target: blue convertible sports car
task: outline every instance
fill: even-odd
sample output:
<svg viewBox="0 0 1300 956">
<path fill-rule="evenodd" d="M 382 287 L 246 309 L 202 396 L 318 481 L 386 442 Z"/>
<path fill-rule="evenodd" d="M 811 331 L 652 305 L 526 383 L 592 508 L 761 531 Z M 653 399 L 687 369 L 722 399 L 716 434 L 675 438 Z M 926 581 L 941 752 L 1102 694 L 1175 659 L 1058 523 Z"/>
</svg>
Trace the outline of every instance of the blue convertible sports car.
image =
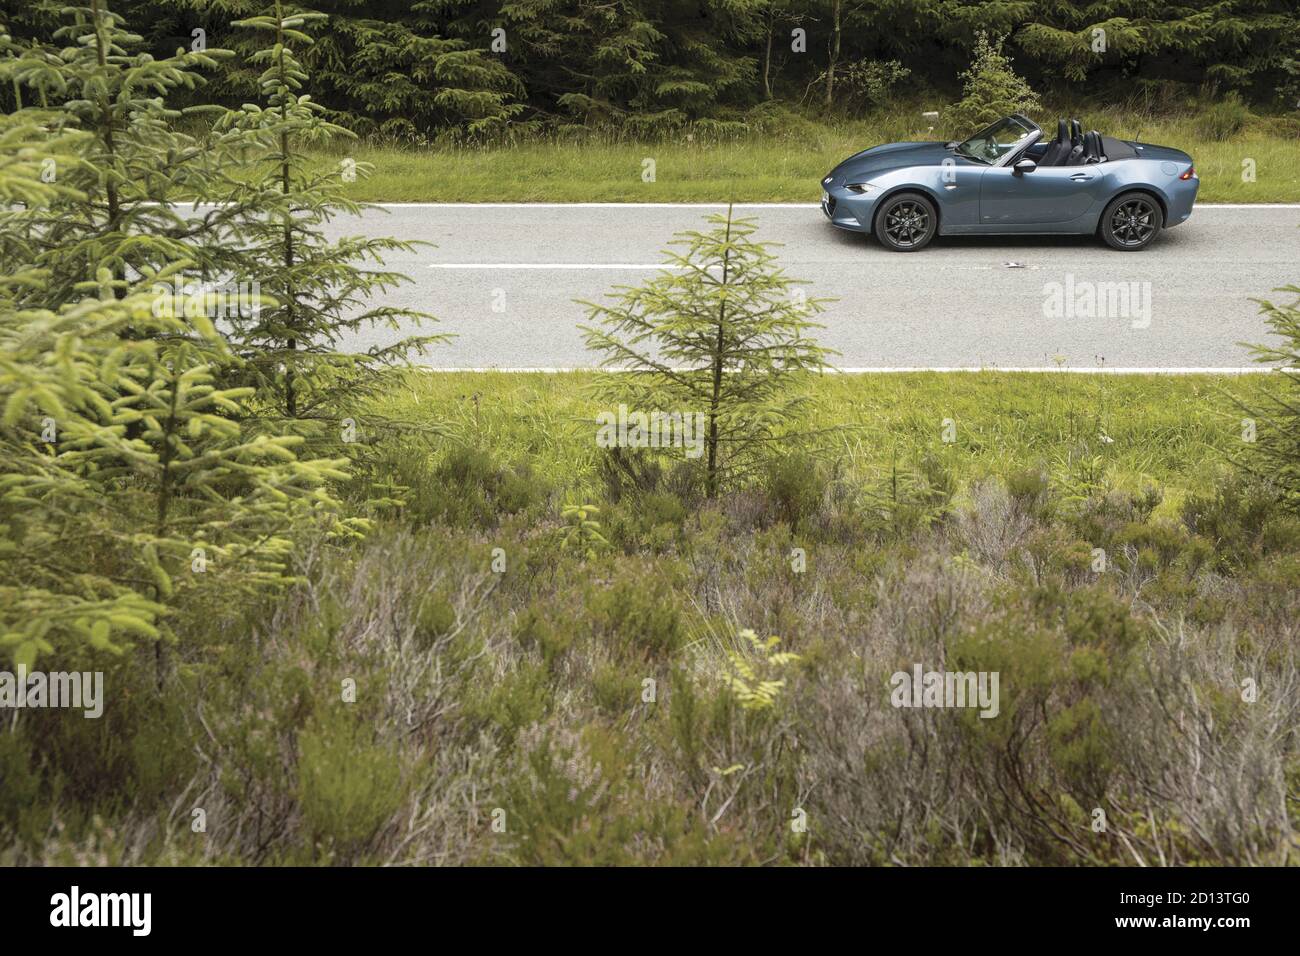
<svg viewBox="0 0 1300 956">
<path fill-rule="evenodd" d="M 844 160 L 822 182 L 822 210 L 836 227 L 874 234 L 888 249 L 913 252 L 928 245 L 936 234 L 1099 234 L 1112 248 L 1133 252 L 1149 245 L 1162 228 L 1176 226 L 1189 218 L 1200 184 L 1190 156 L 1181 150 L 1082 132 L 1078 121 L 1059 120 L 1055 138 L 1045 142 L 1043 129 L 1023 115 L 1012 113 L 961 143 L 895 143 L 873 147 Z"/>
</svg>

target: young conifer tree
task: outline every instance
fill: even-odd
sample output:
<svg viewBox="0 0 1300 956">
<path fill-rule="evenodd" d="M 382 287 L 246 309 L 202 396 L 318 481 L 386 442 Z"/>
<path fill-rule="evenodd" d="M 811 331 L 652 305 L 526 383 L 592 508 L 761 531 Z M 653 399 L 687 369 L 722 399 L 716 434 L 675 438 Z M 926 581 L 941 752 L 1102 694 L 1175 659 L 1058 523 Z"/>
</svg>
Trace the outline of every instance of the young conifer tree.
<svg viewBox="0 0 1300 956">
<path fill-rule="evenodd" d="M 186 65 L 216 65 L 202 58 L 159 61 L 125 52 L 137 40 L 100 0 L 72 10 L 61 51 L 0 45 L 0 73 L 47 108 L 26 107 L 0 124 L 0 346 L 0 451 L 9 467 L 0 485 L 0 574 L 8 610 L 0 616 L 0 650 L 20 660 L 86 645 L 119 650 L 135 637 L 171 643 L 204 610 L 228 606 L 231 595 L 281 585 L 291 577 L 292 544 L 301 532 L 349 535 L 363 532 L 365 523 L 341 517 L 328 485 L 345 477 L 339 458 L 308 457 L 304 440 L 277 415 L 267 428 L 246 427 L 277 395 L 244 370 L 272 367 L 256 343 L 243 340 L 206 312 L 161 308 L 157 291 L 195 274 L 256 279 L 262 261 L 272 263 L 271 288 L 291 290 L 285 316 L 320 364 L 306 381 L 339 396 L 351 382 L 345 372 L 380 364 L 387 356 L 336 359 L 317 336 L 334 315 L 354 307 L 395 276 L 358 270 L 352 258 L 376 257 L 384 241 L 326 244 L 315 227 L 333 208 L 306 173 L 289 131 L 296 122 L 310 128 L 316 118 L 309 101 L 284 99 L 266 123 L 223 123 L 206 151 L 174 128 L 165 95 L 195 81 Z M 244 185 L 233 154 L 269 143 L 284 178 Z M 182 194 L 228 199 L 211 215 L 194 217 L 171 204 Z M 276 58 L 274 89 L 296 82 L 290 57 Z M 265 229 L 264 202 L 279 228 Z"/>
<path fill-rule="evenodd" d="M 960 75 L 964 82 L 963 98 L 944 113 L 944 119 L 955 134 L 968 135 L 1011 112 L 1032 113 L 1041 109 L 1041 102 L 1026 80 L 1015 72 L 1011 58 L 1003 51 L 1005 36 L 991 36 L 982 31 L 977 34 L 971 67 Z"/>
<path fill-rule="evenodd" d="M 1277 383 L 1265 391 L 1258 400 L 1238 403 L 1245 413 L 1252 416 L 1245 428 L 1253 430 L 1253 442 L 1243 446 L 1249 450 L 1237 456 L 1238 465 L 1276 487 L 1285 507 L 1295 513 L 1300 513 L 1300 284 L 1292 284 L 1275 290 L 1292 297 L 1290 301 L 1258 300 L 1267 324 L 1276 337 L 1272 343 L 1253 345 L 1252 352 L 1255 361 L 1277 367 Z"/>
<path fill-rule="evenodd" d="M 103 319 L 96 314 L 101 304 L 88 301 L 59 313 L 18 309 L 15 299 L 41 289 L 47 277 L 23 259 L 6 258 L 0 269 L 0 454 L 6 463 L 0 477 L 0 661 L 31 667 L 43 653 L 93 646 L 112 649 L 124 634 L 156 638 L 155 619 L 164 609 L 112 575 L 100 574 L 78 559 L 70 543 L 97 504 L 94 483 L 55 453 L 60 438 L 70 443 L 111 446 L 118 437 L 102 420 L 111 415 L 94 383 L 100 370 L 86 348 L 87 329 Z M 66 197 L 66 187 L 43 181 L 40 173 L 46 158 L 71 165 L 88 135 L 64 132 L 55 135 L 29 115 L 0 117 L 0 207 L 18 204 L 36 209 Z M 22 241 L 9 241 L 0 246 L 11 253 L 23 251 Z M 7 235 L 0 225 L 0 240 L 23 238 Z"/>
<path fill-rule="evenodd" d="M 193 264 L 182 259 L 155 270 L 146 264 L 133 280 L 118 279 L 106 266 L 73 282 L 79 299 L 53 308 L 26 304 L 44 298 L 51 271 L 20 260 L 0 268 L 0 451 L 5 464 L 0 489 L 0 657 L 29 666 L 46 653 L 76 654 L 87 647 L 118 653 L 135 640 L 173 642 L 202 609 L 229 605 L 232 595 L 282 584 L 291 578 L 292 543 L 300 532 L 355 534 L 365 525 L 343 519 L 326 485 L 345 476 L 336 460 L 299 460 L 297 436 L 244 435 L 239 424 L 252 390 L 216 385 L 222 362 L 233 360 L 215 327 L 201 315 L 186 320 L 157 312 L 152 286 L 181 274 Z M 44 159 L 94 169 L 100 153 L 93 134 L 41 122 L 23 114 L 0 119 L 0 207 L 21 202 L 34 213 L 70 199 L 67 186 L 43 181 Z M 16 217 L 0 220 L 0 246 L 20 250 L 28 236 L 13 237 L 31 223 Z"/>
<path fill-rule="evenodd" d="M 706 415 L 705 456 L 707 497 L 715 497 L 724 484 L 742 480 L 776 443 L 796 441 L 810 431 L 798 426 L 808 399 L 797 387 L 804 374 L 823 370 L 832 351 L 819 346 L 809 333 L 820 327 L 809 318 L 823 311 L 828 299 L 805 297 L 800 282 L 785 275 L 771 250 L 775 243 L 755 241 L 756 219 L 734 217 L 730 205 L 726 214 L 709 215 L 710 230 L 680 232 L 670 245 L 682 247 L 682 251 L 667 250 L 667 269 L 641 287 L 617 286 L 613 305 L 586 303 L 593 326 L 583 326 L 587 347 L 603 355 L 602 366 L 620 370 L 601 381 L 602 396 L 645 411 Z"/>
<path fill-rule="evenodd" d="M 179 129 L 168 98 L 205 82 L 198 71 L 216 69 L 231 56 L 219 48 L 184 51 L 158 61 L 139 51 L 140 40 L 102 0 L 90 0 L 90 6 L 63 11 L 71 21 L 57 32 L 66 49 L 0 47 L 0 74 L 49 107 L 47 123 L 88 132 L 93 138 L 85 162 L 54 170 L 56 181 L 71 187 L 61 200 L 36 209 L 0 209 L 0 221 L 13 220 L 0 241 L 24 243 L 51 277 L 42 298 L 25 304 L 55 307 L 80 295 L 76 283 L 106 267 L 120 284 L 184 258 L 191 263 L 184 273 L 156 289 L 158 310 L 187 319 L 197 313 L 216 320 L 240 362 L 216 361 L 226 384 L 253 385 L 258 400 L 247 406 L 245 425 L 280 434 L 285 428 L 322 438 L 340 430 L 310 426 L 306 420 L 345 418 L 363 394 L 378 384 L 380 371 L 442 337 L 402 337 L 398 329 L 432 318 L 414 310 L 369 302 L 407 279 L 382 267 L 385 254 L 412 249 L 412 244 L 385 238 L 326 238 L 324 227 L 334 216 L 356 214 L 365 207 L 346 199 L 348 180 L 369 174 L 365 163 L 316 171 L 305 148 L 352 133 L 323 119 L 321 108 L 302 90 L 307 78 L 291 47 L 312 42 L 300 27 L 322 18 L 317 14 L 292 15 L 277 5 L 272 14 L 237 24 L 273 41 L 253 55 L 266 107 L 193 107 L 184 113 L 211 114 L 212 129 L 196 136 Z M 377 325 L 395 332 L 390 343 L 357 353 L 339 351 L 345 337 Z M 248 309 L 232 309 L 235 298 L 248 298 Z"/>
<path fill-rule="evenodd" d="M 97 292 L 57 311 L 0 307 L 0 403 L 0 451 L 7 463 L 0 485 L 0 580 L 6 593 L 5 634 L 0 639 L 21 661 L 79 640 L 107 650 L 119 649 L 114 632 L 175 641 L 175 623 L 197 608 L 291 580 L 291 543 L 298 530 L 357 533 L 364 526 L 340 518 L 326 483 L 346 477 L 339 461 L 297 459 L 298 436 L 242 436 L 236 420 L 251 389 L 216 388 L 211 357 L 223 348 L 214 334 L 205 350 L 196 349 L 182 320 L 155 317 L 148 287 L 122 291 L 103 269 Z M 146 333 L 135 339 L 122 335 L 127 328 Z"/>
<path fill-rule="evenodd" d="M 70 187 L 57 200 L 33 209 L 0 211 L 0 217 L 17 218 L 4 233 L 32 247 L 34 264 L 49 272 L 48 284 L 27 305 L 56 308 L 81 296 L 76 284 L 106 268 L 119 284 L 183 258 L 191 261 L 193 271 L 220 273 L 227 247 L 220 234 L 220 220 L 238 212 L 216 209 L 202 215 L 175 205 L 180 198 L 206 198 L 216 177 L 211 148 L 176 127 L 182 114 L 168 106 L 168 97 L 203 83 L 199 70 L 215 69 L 230 54 L 223 50 L 188 50 L 157 60 L 142 49 L 142 41 L 103 0 L 89 0 L 89 5 L 68 7 L 61 14 L 68 22 L 56 32 L 56 47 L 30 46 L 12 49 L 13 56 L 0 61 L 0 71 L 24 102 L 51 128 L 80 130 L 91 137 L 78 162 L 44 165 L 42 180 Z"/>
<path fill-rule="evenodd" d="M 319 169 L 306 152 L 308 147 L 354 134 L 324 118 L 324 109 L 304 91 L 308 76 L 295 51 L 313 43 L 306 29 L 325 18 L 320 14 L 294 10 L 277 2 L 270 13 L 235 22 L 235 26 L 257 32 L 268 41 L 250 60 L 262 69 L 258 83 L 266 105 L 249 104 L 220 118 L 216 128 L 225 138 L 240 137 L 243 164 L 238 182 L 232 182 L 227 199 L 259 212 L 236 225 L 242 260 L 237 270 L 277 304 L 235 321 L 231 339 L 270 421 L 279 420 L 318 440 L 332 432 L 322 426 L 354 411 L 357 399 L 379 386 L 385 368 L 405 363 L 411 355 L 444 338 L 436 335 L 402 336 L 402 329 L 432 320 L 427 314 L 390 304 L 370 303 L 408 279 L 382 267 L 385 254 L 411 251 L 416 244 L 391 238 L 349 237 L 331 240 L 323 227 L 337 215 L 354 215 L 369 207 L 346 198 L 349 178 L 368 175 L 370 166 L 344 159 L 338 167 Z M 345 338 L 378 327 L 394 332 L 391 342 L 360 352 L 341 351 Z"/>
</svg>

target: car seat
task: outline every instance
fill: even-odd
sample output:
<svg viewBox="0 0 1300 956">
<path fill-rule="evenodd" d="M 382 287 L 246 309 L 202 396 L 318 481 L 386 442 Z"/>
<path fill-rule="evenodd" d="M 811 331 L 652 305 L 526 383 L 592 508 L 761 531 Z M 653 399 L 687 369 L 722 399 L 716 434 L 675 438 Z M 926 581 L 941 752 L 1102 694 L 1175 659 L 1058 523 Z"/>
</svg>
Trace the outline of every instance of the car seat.
<svg viewBox="0 0 1300 956">
<path fill-rule="evenodd" d="M 1105 158 L 1102 149 L 1101 135 L 1094 130 L 1088 132 L 1084 137 L 1083 143 L 1084 163 L 1088 164 L 1101 163 Z"/>
<path fill-rule="evenodd" d="M 1058 123 L 1056 139 L 1049 144 L 1038 165 L 1043 167 L 1047 167 L 1064 165 L 1070 154 L 1072 147 L 1067 128 L 1067 123 L 1065 119 L 1059 119 Z"/>
<path fill-rule="evenodd" d="M 1085 159 L 1084 154 L 1083 136 L 1080 122 L 1076 119 L 1072 119 L 1070 123 L 1071 131 L 1071 151 L 1062 165 L 1082 165 Z"/>
</svg>

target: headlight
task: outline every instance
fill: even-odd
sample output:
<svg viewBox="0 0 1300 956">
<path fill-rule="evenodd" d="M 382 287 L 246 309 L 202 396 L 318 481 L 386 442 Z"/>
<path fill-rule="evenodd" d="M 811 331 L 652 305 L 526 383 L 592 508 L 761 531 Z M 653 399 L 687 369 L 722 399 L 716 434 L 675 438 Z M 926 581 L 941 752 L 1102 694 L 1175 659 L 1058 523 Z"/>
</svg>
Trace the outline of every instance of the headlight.
<svg viewBox="0 0 1300 956">
<path fill-rule="evenodd" d="M 863 182 L 845 184 L 847 190 L 860 194 L 866 194 L 878 188 L 874 184 Z"/>
</svg>

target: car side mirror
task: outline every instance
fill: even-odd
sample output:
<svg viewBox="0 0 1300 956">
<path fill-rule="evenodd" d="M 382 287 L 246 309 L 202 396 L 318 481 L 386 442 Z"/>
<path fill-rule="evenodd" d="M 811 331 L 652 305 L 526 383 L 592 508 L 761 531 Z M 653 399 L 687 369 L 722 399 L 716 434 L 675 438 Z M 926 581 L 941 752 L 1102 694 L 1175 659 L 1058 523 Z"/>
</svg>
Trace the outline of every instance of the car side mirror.
<svg viewBox="0 0 1300 956">
<path fill-rule="evenodd" d="M 1013 175 L 1019 175 L 1033 171 L 1037 168 L 1037 164 L 1034 160 L 1025 158 L 1016 162 L 1013 167 Z"/>
</svg>

